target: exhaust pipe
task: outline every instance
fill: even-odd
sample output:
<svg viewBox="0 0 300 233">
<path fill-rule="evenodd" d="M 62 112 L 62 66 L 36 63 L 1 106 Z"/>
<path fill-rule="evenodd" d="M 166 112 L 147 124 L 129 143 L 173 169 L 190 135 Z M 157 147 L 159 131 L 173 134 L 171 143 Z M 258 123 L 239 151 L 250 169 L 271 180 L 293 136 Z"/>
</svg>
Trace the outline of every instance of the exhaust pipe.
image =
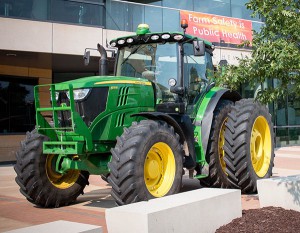
<svg viewBox="0 0 300 233">
<path fill-rule="evenodd" d="M 99 52 L 101 56 L 101 57 L 99 61 L 99 76 L 104 76 L 108 74 L 107 69 L 107 53 L 104 47 L 98 43 L 97 45 L 97 49 Z"/>
</svg>

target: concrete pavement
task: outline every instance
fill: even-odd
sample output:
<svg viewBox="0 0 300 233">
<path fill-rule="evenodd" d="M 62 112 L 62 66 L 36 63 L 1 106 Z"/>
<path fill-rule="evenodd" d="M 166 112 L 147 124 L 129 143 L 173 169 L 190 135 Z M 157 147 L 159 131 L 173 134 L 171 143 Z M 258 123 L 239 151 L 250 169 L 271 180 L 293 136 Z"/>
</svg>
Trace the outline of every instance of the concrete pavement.
<svg viewBox="0 0 300 233">
<path fill-rule="evenodd" d="M 86 187 L 84 195 L 79 197 L 76 203 L 70 206 L 53 209 L 44 209 L 36 207 L 27 201 L 24 196 L 20 194 L 19 189 L 15 181 L 15 173 L 13 169 L 13 165 L 0 165 L 0 232 L 3 232 L 16 229 L 50 222 L 59 220 L 63 220 L 81 223 L 103 226 L 103 232 L 107 232 L 105 220 L 105 209 L 115 207 L 114 202 L 110 195 L 110 186 L 98 176 L 90 176 L 90 185 Z M 273 171 L 273 177 L 300 174 L 300 146 L 296 147 L 291 147 L 281 148 L 276 150 L 275 165 Z M 259 208 L 258 195 L 242 195 L 242 203 L 243 209 Z M 198 180 L 190 180 L 184 177 L 183 186 L 183 192 L 200 188 Z"/>
</svg>

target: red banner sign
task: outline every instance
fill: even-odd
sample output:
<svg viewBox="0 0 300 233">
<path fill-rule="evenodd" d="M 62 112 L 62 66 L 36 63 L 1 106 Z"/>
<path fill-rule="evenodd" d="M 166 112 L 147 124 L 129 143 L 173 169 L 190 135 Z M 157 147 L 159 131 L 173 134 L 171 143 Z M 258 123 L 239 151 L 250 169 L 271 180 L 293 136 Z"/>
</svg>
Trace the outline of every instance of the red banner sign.
<svg viewBox="0 0 300 233">
<path fill-rule="evenodd" d="M 180 11 L 181 19 L 186 19 L 189 25 L 186 32 L 187 33 L 207 40 L 211 42 L 227 43 L 234 44 L 239 44 L 246 40 L 252 41 L 252 21 L 234 18 L 214 15 L 184 11 Z"/>
</svg>

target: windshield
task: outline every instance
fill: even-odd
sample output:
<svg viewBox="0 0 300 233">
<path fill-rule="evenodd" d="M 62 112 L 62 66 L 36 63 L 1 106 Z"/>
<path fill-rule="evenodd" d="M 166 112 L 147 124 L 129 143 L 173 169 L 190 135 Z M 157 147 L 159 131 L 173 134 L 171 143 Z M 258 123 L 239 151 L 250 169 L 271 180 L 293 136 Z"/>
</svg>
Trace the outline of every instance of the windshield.
<svg viewBox="0 0 300 233">
<path fill-rule="evenodd" d="M 160 100 L 160 102 L 172 102 L 176 100 L 176 96 L 170 92 L 169 80 L 174 79 L 178 84 L 178 61 L 177 57 L 178 49 L 177 43 L 170 43 L 160 44 L 154 43 L 150 44 L 134 45 L 130 47 L 125 47 L 120 49 L 118 59 L 116 75 L 119 76 L 125 76 L 141 78 L 145 78 L 155 83 L 157 90 L 157 96 Z"/>
</svg>

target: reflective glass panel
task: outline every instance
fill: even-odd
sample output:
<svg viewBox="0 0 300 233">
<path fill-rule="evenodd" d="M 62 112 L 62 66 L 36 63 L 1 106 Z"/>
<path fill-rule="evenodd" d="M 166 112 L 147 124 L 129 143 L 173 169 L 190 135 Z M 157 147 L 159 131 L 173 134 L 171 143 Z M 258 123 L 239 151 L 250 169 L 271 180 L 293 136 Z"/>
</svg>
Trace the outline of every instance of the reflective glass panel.
<svg viewBox="0 0 300 233">
<path fill-rule="evenodd" d="M 162 2 L 163 1 L 151 0 L 127 0 L 130 2 L 140 3 L 143 4 L 156 5 L 161 6 Z"/>
<path fill-rule="evenodd" d="M 171 0 L 163 0 L 163 6 L 173 8 L 187 10 L 193 10 L 193 0 L 181 0 L 177 1 Z"/>
<path fill-rule="evenodd" d="M 128 5 L 128 24 L 126 28 L 127 31 L 132 31 L 132 32 L 136 31 L 138 25 L 144 22 L 145 14 L 145 8 L 143 5 L 129 4 Z"/>
<path fill-rule="evenodd" d="M 0 16 L 11 17 L 23 18 L 32 19 L 43 20 L 47 20 L 48 16 L 47 8 L 48 6 L 48 0 L 1 0 L 0 3 Z"/>
<path fill-rule="evenodd" d="M 180 27 L 180 15 L 179 11 L 175 10 L 168 9 L 164 8 L 163 11 L 163 31 L 167 31 L 171 32 L 178 31 L 182 31 L 182 29 Z"/>
<path fill-rule="evenodd" d="M 116 30 L 120 30 L 124 31 L 125 29 L 126 20 L 125 20 L 127 9 L 127 5 L 129 4 L 125 4 L 120 2 L 108 1 L 106 5 L 106 28 Z"/>
<path fill-rule="evenodd" d="M 277 128 L 276 131 L 276 147 L 284 146 L 288 145 L 289 138 L 288 133 L 288 129 L 286 128 Z"/>
<path fill-rule="evenodd" d="M 33 79 L 26 78 L 26 79 L 8 76 L 0 76 L 0 134 L 15 133 L 19 133 L 23 132 L 30 131 L 34 128 L 35 124 L 35 115 L 34 98 L 34 94 L 33 90 L 35 85 L 37 84 L 37 80 Z"/>
<path fill-rule="evenodd" d="M 254 18 L 251 17 L 252 11 L 251 11 L 247 9 L 245 4 L 250 1 L 246 0 L 231 0 L 231 7 L 232 17 L 245 19 L 250 20 L 255 20 L 260 21 L 259 17 L 257 16 Z"/>
<path fill-rule="evenodd" d="M 147 6 L 145 6 L 145 20 L 144 22 L 148 24 L 150 27 L 150 31 L 153 32 L 161 32 L 162 30 L 162 8 Z"/>
<path fill-rule="evenodd" d="M 104 12 L 103 6 L 96 4 L 90 4 L 78 2 L 68 1 L 55 0 L 51 0 L 51 20 L 55 21 L 72 23 L 77 24 L 83 24 L 92 25 L 103 26 Z"/>
<path fill-rule="evenodd" d="M 200 0 L 195 0 L 194 3 L 194 11 L 205 13 L 210 13 L 210 14 L 226 16 L 231 16 L 230 7 L 230 0 L 204 0 L 198 1 Z"/>
<path fill-rule="evenodd" d="M 288 97 L 288 107 L 287 105 L 288 113 L 288 121 L 289 125 L 299 125 L 300 127 L 300 99 L 298 96 L 297 98 L 295 94 L 290 94 Z"/>
<path fill-rule="evenodd" d="M 300 127 L 298 128 L 289 128 L 289 145 L 300 145 Z"/>
</svg>

